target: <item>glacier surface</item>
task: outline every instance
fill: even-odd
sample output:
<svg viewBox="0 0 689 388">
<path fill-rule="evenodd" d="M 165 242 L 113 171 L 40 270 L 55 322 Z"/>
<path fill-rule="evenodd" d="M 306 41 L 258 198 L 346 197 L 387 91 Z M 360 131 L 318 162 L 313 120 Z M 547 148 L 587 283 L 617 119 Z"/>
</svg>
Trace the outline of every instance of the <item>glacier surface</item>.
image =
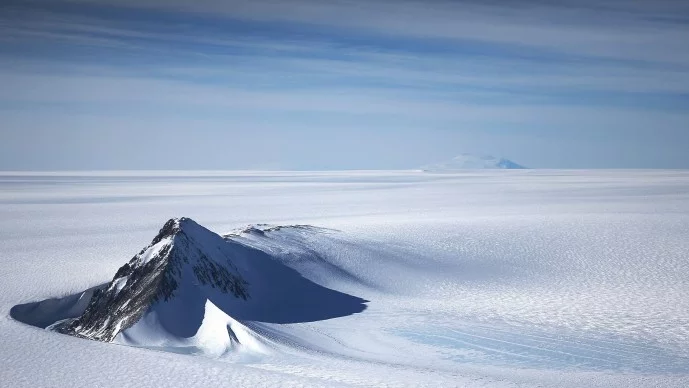
<svg viewBox="0 0 689 388">
<path fill-rule="evenodd" d="M 5 313 L 0 318 L 0 380 L 14 387 L 296 386 L 641 387 L 689 387 L 689 171 L 569 171 L 525 170 L 521 171 L 468 171 L 440 175 L 409 171 L 332 172 L 184 172 L 0 173 L 0 307 Z M 257 258 L 286 266 L 315 289 L 353 295 L 367 301 L 365 310 L 310 319 L 275 319 L 299 311 L 299 305 L 272 313 L 257 308 L 232 317 L 209 300 L 202 305 L 204 318 L 195 335 L 186 339 L 161 337 L 154 316 L 139 322 L 112 344 L 72 337 L 43 329 L 54 323 L 41 317 L 73 318 L 133 255 L 147 245 L 166 219 L 186 215 L 213 231 L 266 255 Z M 279 298 L 269 286 L 265 298 Z M 162 346 L 137 346 L 155 340 Z"/>
</svg>

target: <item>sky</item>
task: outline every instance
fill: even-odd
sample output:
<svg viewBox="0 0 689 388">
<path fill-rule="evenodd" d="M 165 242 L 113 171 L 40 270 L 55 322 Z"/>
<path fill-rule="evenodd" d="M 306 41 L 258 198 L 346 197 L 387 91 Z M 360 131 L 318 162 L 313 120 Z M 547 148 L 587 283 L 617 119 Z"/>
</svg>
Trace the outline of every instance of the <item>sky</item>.
<svg viewBox="0 0 689 388">
<path fill-rule="evenodd" d="M 533 168 L 689 168 L 689 2 L 669 0 L 492 1 L 350 0 L 224 0 L 3 0 L 0 4 L 0 170 L 221 169 L 314 170 L 347 169 L 409 169 L 449 159 L 463 152 L 505 157 Z"/>
</svg>

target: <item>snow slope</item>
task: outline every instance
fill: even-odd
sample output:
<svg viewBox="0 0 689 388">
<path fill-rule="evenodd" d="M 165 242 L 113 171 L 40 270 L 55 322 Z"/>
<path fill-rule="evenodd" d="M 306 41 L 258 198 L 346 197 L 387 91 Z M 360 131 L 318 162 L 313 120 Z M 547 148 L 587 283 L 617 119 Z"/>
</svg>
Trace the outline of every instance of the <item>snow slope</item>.
<svg viewBox="0 0 689 388">
<path fill-rule="evenodd" d="M 523 169 L 527 168 L 507 159 L 486 155 L 479 156 L 471 154 L 463 153 L 446 162 L 428 165 L 421 168 L 423 171 L 434 172 L 442 172 L 477 169 Z"/>
<path fill-rule="evenodd" d="M 139 174 L 6 174 L 0 178 L 0 247 L 3 271 L 0 277 L 0 307 L 6 312 L 0 319 L 0 380 L 17 387 L 56 386 L 276 386 L 683 387 L 689 385 L 689 213 L 689 173 L 682 171 L 526 171 L 515 173 L 479 171 L 435 175 L 418 172 L 191 173 Z M 192 333 L 171 336 L 153 313 L 145 316 L 113 341 L 123 346 L 77 338 L 40 329 L 51 323 L 41 317 L 75 318 L 97 287 L 126 287 L 112 275 L 159 230 L 164 220 L 186 214 L 231 244 L 237 273 L 248 282 L 249 299 L 233 298 L 245 308 L 222 304 L 213 296 L 199 304 L 204 318 Z M 359 311 L 309 316 L 333 303 L 298 303 L 315 294 L 357 299 Z M 293 287 L 273 286 L 289 272 Z M 291 302 L 283 311 L 259 307 Z M 253 276 L 242 271 L 258 267 Z"/>
</svg>

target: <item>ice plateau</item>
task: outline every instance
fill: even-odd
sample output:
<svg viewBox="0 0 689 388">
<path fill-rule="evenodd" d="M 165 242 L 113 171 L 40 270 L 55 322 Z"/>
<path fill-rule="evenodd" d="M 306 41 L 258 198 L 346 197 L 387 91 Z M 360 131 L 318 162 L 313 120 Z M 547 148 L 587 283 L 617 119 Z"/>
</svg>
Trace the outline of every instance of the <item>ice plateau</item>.
<svg viewBox="0 0 689 388">
<path fill-rule="evenodd" d="M 689 172 L 669 170 L 528 170 L 518 173 L 489 170 L 433 174 L 415 171 L 284 172 L 73 172 L 0 173 L 0 304 L 0 382 L 13 387 L 307 387 L 682 387 L 689 386 L 689 215 Z M 52 331 L 56 327 L 70 329 L 77 337 Z M 166 220 L 175 215 L 188 215 L 191 219 Z"/>
</svg>

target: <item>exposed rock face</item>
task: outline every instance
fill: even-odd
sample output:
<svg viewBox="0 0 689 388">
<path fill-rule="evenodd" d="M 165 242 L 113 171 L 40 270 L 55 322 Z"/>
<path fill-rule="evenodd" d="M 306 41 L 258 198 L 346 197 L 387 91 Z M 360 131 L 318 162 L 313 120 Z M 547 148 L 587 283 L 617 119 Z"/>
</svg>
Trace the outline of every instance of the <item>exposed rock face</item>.
<svg viewBox="0 0 689 388">
<path fill-rule="evenodd" d="M 150 244 L 117 271 L 116 275 L 106 288 L 96 291 L 83 314 L 79 317 L 61 322 L 53 326 L 54 330 L 70 335 L 102 341 L 110 342 L 122 331 L 131 327 L 156 303 L 165 302 L 175 297 L 181 283 L 186 282 L 194 285 L 211 287 L 229 295 L 246 300 L 249 296 L 248 283 L 241 275 L 238 269 L 232 262 L 232 258 L 225 255 L 222 250 L 215 249 L 217 241 L 222 243 L 222 238 L 187 218 L 169 219 Z"/>
<path fill-rule="evenodd" d="M 223 238 L 189 219 L 181 218 L 168 221 L 150 244 L 119 269 L 110 282 L 79 294 L 58 300 L 38 302 L 13 308 L 12 316 L 25 322 L 68 335 L 106 342 L 219 357 L 229 352 L 257 349 L 269 342 L 243 324 L 248 321 L 281 324 L 319 321 L 357 313 L 365 309 L 366 300 L 325 287 L 304 276 L 322 279 L 325 273 L 343 277 L 343 271 L 329 263 L 310 247 L 309 237 L 320 231 L 308 226 L 273 227 L 266 225 L 249 226 Z M 288 265 L 295 265 L 301 272 Z"/>
</svg>

